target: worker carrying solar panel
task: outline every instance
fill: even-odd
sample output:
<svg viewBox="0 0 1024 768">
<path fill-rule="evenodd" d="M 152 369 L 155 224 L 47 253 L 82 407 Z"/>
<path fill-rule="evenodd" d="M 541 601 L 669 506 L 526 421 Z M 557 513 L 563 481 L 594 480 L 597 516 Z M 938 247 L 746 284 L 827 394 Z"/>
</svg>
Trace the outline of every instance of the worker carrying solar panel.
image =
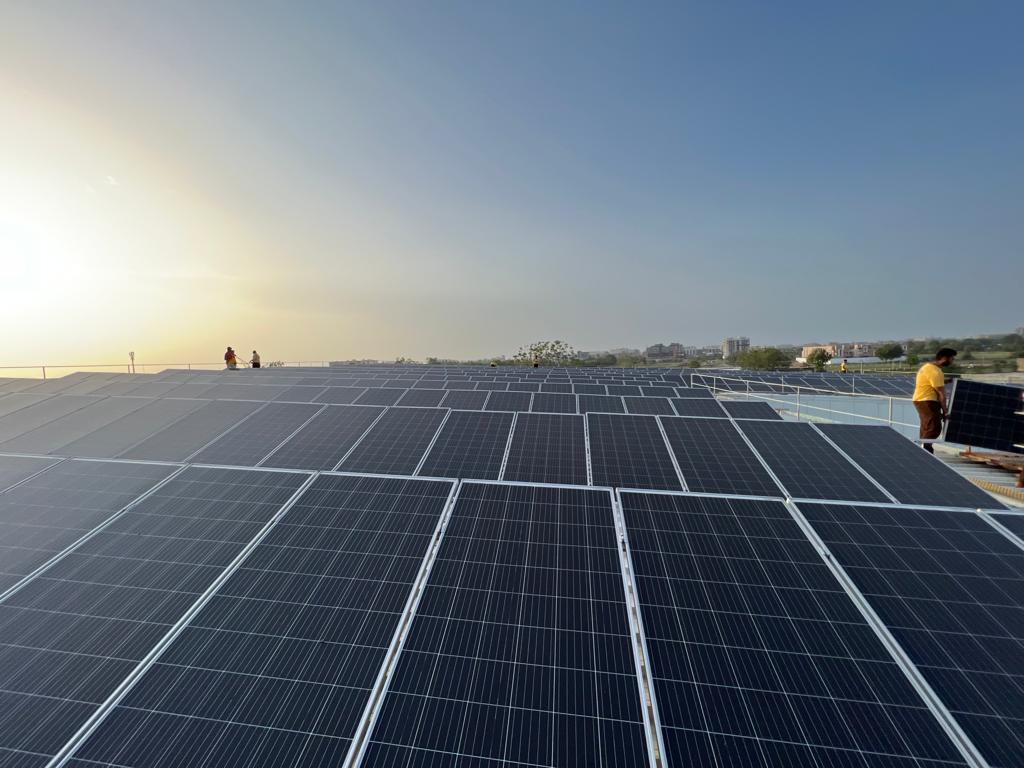
<svg viewBox="0 0 1024 768">
<path fill-rule="evenodd" d="M 919 437 L 922 441 L 925 450 L 933 453 L 932 441 L 940 437 L 942 430 L 942 421 L 947 418 L 948 412 L 945 395 L 945 380 L 942 369 L 951 365 L 957 353 L 954 349 L 943 347 L 937 351 L 934 359 L 923 364 L 917 374 L 912 401 L 919 415 L 920 423 Z"/>
<path fill-rule="evenodd" d="M 225 364 L 227 369 L 234 370 L 238 368 L 238 361 L 236 353 L 231 346 L 228 346 L 224 355 Z"/>
</svg>

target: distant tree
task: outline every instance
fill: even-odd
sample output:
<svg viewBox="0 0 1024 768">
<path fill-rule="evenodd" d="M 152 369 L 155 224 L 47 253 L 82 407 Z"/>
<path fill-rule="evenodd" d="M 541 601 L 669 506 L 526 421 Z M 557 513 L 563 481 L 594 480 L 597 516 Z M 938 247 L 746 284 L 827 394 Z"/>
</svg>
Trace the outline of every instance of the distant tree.
<svg viewBox="0 0 1024 768">
<path fill-rule="evenodd" d="M 791 357 L 781 350 L 776 348 L 764 348 L 745 351 L 732 358 L 732 361 L 746 369 L 765 370 L 788 367 L 792 361 Z"/>
<path fill-rule="evenodd" d="M 903 355 L 904 351 L 903 346 L 898 343 L 881 344 L 877 349 L 876 354 L 881 360 L 888 361 L 893 360 Z"/>
<path fill-rule="evenodd" d="M 973 353 L 969 348 L 958 355 L 960 360 L 965 361 L 970 361 L 974 359 Z"/>
<path fill-rule="evenodd" d="M 400 356 L 395 358 L 395 364 L 416 364 L 416 361 L 414 359 L 405 357 L 404 356 Z"/>
<path fill-rule="evenodd" d="M 817 348 L 806 357 L 806 361 L 809 365 L 813 366 L 815 370 L 820 372 L 825 370 L 826 365 L 832 360 L 833 355 L 823 348 Z"/>
<path fill-rule="evenodd" d="M 266 368 L 271 368 L 284 367 L 284 361 L 274 361 L 266 363 L 262 366 Z"/>
<path fill-rule="evenodd" d="M 698 359 L 691 359 L 686 363 L 687 367 L 692 368 L 698 368 L 702 367 L 702 361 Z"/>
<path fill-rule="evenodd" d="M 553 341 L 540 341 L 520 348 L 512 358 L 517 364 L 530 365 L 536 356 L 541 364 L 547 366 L 566 366 L 577 356 L 572 346 L 561 340 Z"/>
<path fill-rule="evenodd" d="M 920 359 L 917 353 L 912 352 L 907 354 L 906 361 L 909 366 L 915 366 L 920 363 Z"/>
</svg>

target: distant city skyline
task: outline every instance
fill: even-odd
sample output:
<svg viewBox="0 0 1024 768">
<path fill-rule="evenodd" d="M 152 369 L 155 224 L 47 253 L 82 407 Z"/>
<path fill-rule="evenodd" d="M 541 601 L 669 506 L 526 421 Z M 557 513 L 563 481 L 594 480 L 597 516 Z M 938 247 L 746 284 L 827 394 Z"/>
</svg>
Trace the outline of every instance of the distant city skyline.
<svg viewBox="0 0 1024 768">
<path fill-rule="evenodd" d="M 134 352 L 147 361 L 217 360 L 227 344 L 274 359 L 486 358 L 540 339 L 562 338 L 582 350 L 677 341 L 704 347 L 743 334 L 759 345 L 960 335 L 964 326 L 995 330 L 1020 326 L 1020 262 L 1024 247 L 1024 101 L 1020 97 L 1022 4 L 855 3 L 325 3 L 123 3 L 39 0 L 0 7 L 0 365 L 110 362 Z"/>
</svg>

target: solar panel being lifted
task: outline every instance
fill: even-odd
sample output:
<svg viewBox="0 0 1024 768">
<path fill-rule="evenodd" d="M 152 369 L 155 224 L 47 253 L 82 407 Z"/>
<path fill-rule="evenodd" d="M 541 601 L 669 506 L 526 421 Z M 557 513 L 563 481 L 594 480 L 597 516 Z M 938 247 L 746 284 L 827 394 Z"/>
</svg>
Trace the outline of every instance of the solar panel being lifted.
<svg viewBox="0 0 1024 768">
<path fill-rule="evenodd" d="M 945 432 L 945 439 L 950 442 L 1002 451 L 1024 453 L 1024 415 L 1018 415 L 1024 408 L 1024 388 L 998 385 L 962 379 L 957 379 L 954 385 L 951 401 L 950 413 Z"/>
<path fill-rule="evenodd" d="M 624 591 L 610 493 L 599 490 L 464 483 L 363 755 L 361 766 L 434 765 L 497 766 L 638 766 L 650 764 L 652 757 L 644 723 L 636 661 Z"/>
<path fill-rule="evenodd" d="M 419 574 L 453 484 L 441 481 L 322 475 L 310 486 L 74 755 L 84 765 L 210 767 L 342 766 Z"/>
</svg>

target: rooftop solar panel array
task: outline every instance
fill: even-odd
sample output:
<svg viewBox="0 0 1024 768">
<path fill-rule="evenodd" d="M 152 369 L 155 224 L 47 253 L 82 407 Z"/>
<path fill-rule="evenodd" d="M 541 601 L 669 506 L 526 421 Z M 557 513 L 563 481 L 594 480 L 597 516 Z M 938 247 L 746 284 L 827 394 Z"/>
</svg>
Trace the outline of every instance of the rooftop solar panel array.
<svg viewBox="0 0 1024 768">
<path fill-rule="evenodd" d="M 993 512 L 1001 505 L 888 428 L 786 424 L 763 401 L 717 398 L 701 382 L 738 393 L 817 385 L 834 393 L 854 385 L 852 378 L 801 376 L 707 379 L 715 373 L 658 369 L 553 369 L 362 365 L 314 369 L 95 374 L 0 387 L 0 548 L 0 766 L 111 766 L 449 765 L 478 766 L 878 765 L 927 767 L 1020 764 L 1016 733 L 1024 692 L 1011 661 L 1021 642 L 1015 614 L 1023 516 Z M 855 549 L 837 521 L 820 517 L 833 508 L 865 510 Z M 944 515 L 969 526 L 970 538 L 952 534 Z M 908 533 L 882 513 L 915 518 Z"/>
</svg>

